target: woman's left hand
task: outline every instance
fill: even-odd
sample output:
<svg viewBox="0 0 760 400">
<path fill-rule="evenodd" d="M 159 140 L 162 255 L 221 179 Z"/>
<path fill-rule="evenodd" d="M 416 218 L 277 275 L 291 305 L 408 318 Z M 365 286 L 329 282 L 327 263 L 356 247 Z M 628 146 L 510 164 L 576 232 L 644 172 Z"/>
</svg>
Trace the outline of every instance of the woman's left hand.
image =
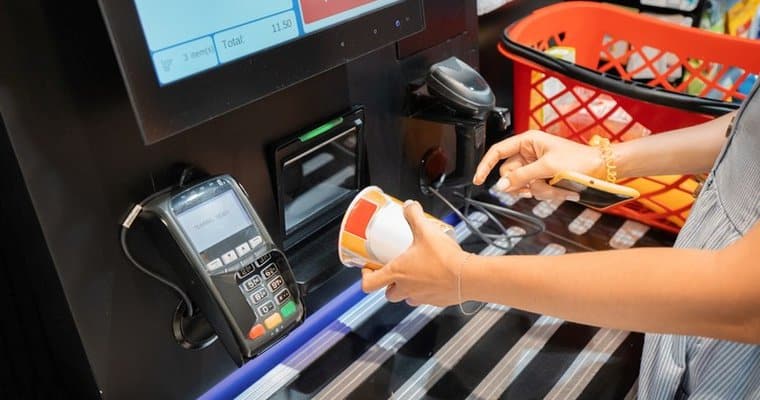
<svg viewBox="0 0 760 400">
<path fill-rule="evenodd" d="M 413 306 L 428 304 L 439 306 L 446 306 L 459 303 L 458 281 L 458 268 L 467 255 L 452 238 L 426 217 L 419 203 L 408 201 L 404 206 L 404 215 L 411 228 L 414 239 L 412 244 L 408 250 L 378 270 L 366 268 L 362 270 L 362 287 L 365 292 L 371 292 L 387 286 L 386 296 L 390 302 L 404 301 Z"/>
</svg>

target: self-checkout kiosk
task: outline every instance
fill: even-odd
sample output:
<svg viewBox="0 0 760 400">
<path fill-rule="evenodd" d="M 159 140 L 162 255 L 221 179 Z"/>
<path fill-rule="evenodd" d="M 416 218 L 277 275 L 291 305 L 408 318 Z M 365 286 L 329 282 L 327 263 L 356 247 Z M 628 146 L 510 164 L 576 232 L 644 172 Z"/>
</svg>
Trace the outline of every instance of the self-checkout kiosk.
<svg viewBox="0 0 760 400">
<path fill-rule="evenodd" d="M 599 248 L 579 235 L 565 241 L 538 231 L 557 228 L 583 211 L 577 207 L 521 202 L 468 185 L 486 145 L 507 135 L 510 114 L 478 71 L 478 20 L 475 0 L 286 0 L 256 1 L 102 0 L 86 3 L 34 0 L 0 5 L 0 133 L 5 170 L 3 267 L 7 277 L 0 289 L 9 313 L 3 331 L 9 397 L 136 399 L 237 398 L 418 398 L 489 397 L 495 393 L 527 394 L 538 379 L 549 390 L 562 379 L 559 367 L 537 368 L 555 375 L 490 376 L 488 372 L 532 370 L 509 353 L 534 326 L 544 326 L 545 343 L 557 332 L 556 355 L 577 347 L 579 354 L 598 331 L 495 305 L 485 305 L 474 318 L 452 309 L 386 303 L 382 293 L 362 294 L 359 271 L 341 266 L 336 250 L 340 219 L 355 194 L 370 183 L 401 199 L 418 198 L 429 212 L 455 225 L 457 241 L 485 255 Z M 613 399 L 634 384 L 641 336 L 621 336 L 605 374 L 587 385 L 615 384 L 600 394 Z M 491 222 L 497 225 L 487 246 L 473 242 L 473 230 Z M 510 207 L 533 216 L 515 222 Z M 562 217 L 543 222 L 546 207 Z M 559 357 L 564 369 L 573 360 Z M 468 214 L 464 224 L 456 216 Z"/>
<path fill-rule="evenodd" d="M 50 280 L 60 279 L 60 289 L 48 307 L 69 318 L 57 328 L 75 345 L 60 351 L 71 393 L 109 398 L 185 398 L 201 395 L 238 367 L 263 354 L 359 278 L 339 264 L 335 247 L 339 220 L 352 196 L 371 181 L 400 196 L 410 197 L 400 182 L 416 165 L 402 163 L 411 83 L 423 79 L 432 64 L 454 56 L 477 67 L 477 26 L 474 1 L 379 0 L 375 1 L 169 2 L 104 0 L 97 4 L 65 6 L 46 1 L 8 6 L 6 34 L 27 39 L 9 44 L 3 67 L 15 81 L 3 81 L 3 122 L 37 217 Z"/>
</svg>

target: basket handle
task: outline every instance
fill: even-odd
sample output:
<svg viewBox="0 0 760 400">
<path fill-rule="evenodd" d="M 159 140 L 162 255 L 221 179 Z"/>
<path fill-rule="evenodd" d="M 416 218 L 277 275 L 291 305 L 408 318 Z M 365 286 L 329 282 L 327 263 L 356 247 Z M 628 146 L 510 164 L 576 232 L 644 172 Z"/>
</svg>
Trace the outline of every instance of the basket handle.
<svg viewBox="0 0 760 400">
<path fill-rule="evenodd" d="M 503 32 L 501 44 L 504 50 L 541 66 L 561 73 L 572 79 L 585 83 L 606 91 L 636 99 L 656 104 L 717 117 L 739 109 L 739 104 L 726 102 L 673 92 L 661 88 L 653 87 L 637 82 L 622 79 L 618 76 L 604 73 L 556 58 L 513 41 L 508 36 L 509 27 Z"/>
</svg>

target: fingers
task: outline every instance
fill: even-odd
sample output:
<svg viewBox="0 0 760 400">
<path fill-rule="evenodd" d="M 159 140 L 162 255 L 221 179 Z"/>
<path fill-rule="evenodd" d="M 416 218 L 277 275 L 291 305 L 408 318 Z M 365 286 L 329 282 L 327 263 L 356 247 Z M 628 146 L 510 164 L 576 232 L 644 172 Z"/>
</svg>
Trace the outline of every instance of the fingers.
<svg viewBox="0 0 760 400">
<path fill-rule="evenodd" d="M 496 166 L 499 161 L 519 153 L 521 142 L 524 138 L 519 135 L 507 139 L 495 144 L 487 151 L 477 168 L 472 182 L 476 185 L 481 185 L 486 179 L 491 170 Z"/>
<path fill-rule="evenodd" d="M 411 298 L 407 298 L 406 301 L 407 304 L 412 307 L 417 307 L 422 304 L 420 302 L 416 300 Z"/>
<path fill-rule="evenodd" d="M 500 176 L 504 177 L 509 175 L 508 174 L 512 171 L 524 166 L 527 162 L 523 156 L 518 154 L 510 157 L 505 160 L 499 168 Z"/>
<path fill-rule="evenodd" d="M 530 184 L 530 190 L 535 198 L 539 200 L 577 201 L 581 198 L 578 193 L 552 186 L 547 183 L 543 180 L 537 180 Z"/>
<path fill-rule="evenodd" d="M 397 303 L 405 300 L 407 296 L 399 290 L 399 287 L 394 284 L 390 284 L 386 290 L 385 295 L 388 301 L 393 303 Z"/>
<path fill-rule="evenodd" d="M 539 160 L 516 169 L 510 172 L 508 177 L 510 186 L 505 189 L 505 191 L 512 191 L 525 186 L 536 180 L 549 178 L 553 175 L 542 159 Z"/>
<path fill-rule="evenodd" d="M 428 221 L 421 206 L 418 202 L 414 201 L 407 201 L 404 205 L 404 216 L 409 224 L 413 234 L 415 240 L 422 235 L 422 231 L 424 224 Z"/>
<path fill-rule="evenodd" d="M 526 188 L 519 189 L 517 193 L 517 196 L 521 198 L 531 198 L 534 196 L 530 187 L 524 187 Z"/>
<path fill-rule="evenodd" d="M 523 167 L 526 163 L 525 159 L 519 154 L 510 157 L 506 159 L 499 169 L 500 177 L 495 186 L 496 189 L 500 191 L 505 191 L 511 186 L 511 182 L 509 178 L 509 174 L 514 170 Z"/>
<path fill-rule="evenodd" d="M 388 265 L 387 265 L 382 268 L 375 270 L 368 268 L 362 268 L 362 290 L 366 293 L 373 292 L 389 285 L 393 282 L 393 280 L 390 272 L 391 270 Z"/>
</svg>

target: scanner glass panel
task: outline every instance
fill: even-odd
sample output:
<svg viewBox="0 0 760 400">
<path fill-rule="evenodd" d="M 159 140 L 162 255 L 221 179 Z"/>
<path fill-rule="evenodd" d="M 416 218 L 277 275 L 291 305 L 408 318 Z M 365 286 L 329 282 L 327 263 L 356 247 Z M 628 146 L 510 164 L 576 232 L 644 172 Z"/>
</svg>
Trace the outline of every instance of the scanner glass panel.
<svg viewBox="0 0 760 400">
<path fill-rule="evenodd" d="M 178 80 L 306 35 L 401 1 L 397 0 L 344 0 L 327 2 L 323 0 L 270 0 L 264 1 L 230 0 L 203 1 L 199 0 L 134 0 L 159 83 L 165 85 Z"/>
</svg>

